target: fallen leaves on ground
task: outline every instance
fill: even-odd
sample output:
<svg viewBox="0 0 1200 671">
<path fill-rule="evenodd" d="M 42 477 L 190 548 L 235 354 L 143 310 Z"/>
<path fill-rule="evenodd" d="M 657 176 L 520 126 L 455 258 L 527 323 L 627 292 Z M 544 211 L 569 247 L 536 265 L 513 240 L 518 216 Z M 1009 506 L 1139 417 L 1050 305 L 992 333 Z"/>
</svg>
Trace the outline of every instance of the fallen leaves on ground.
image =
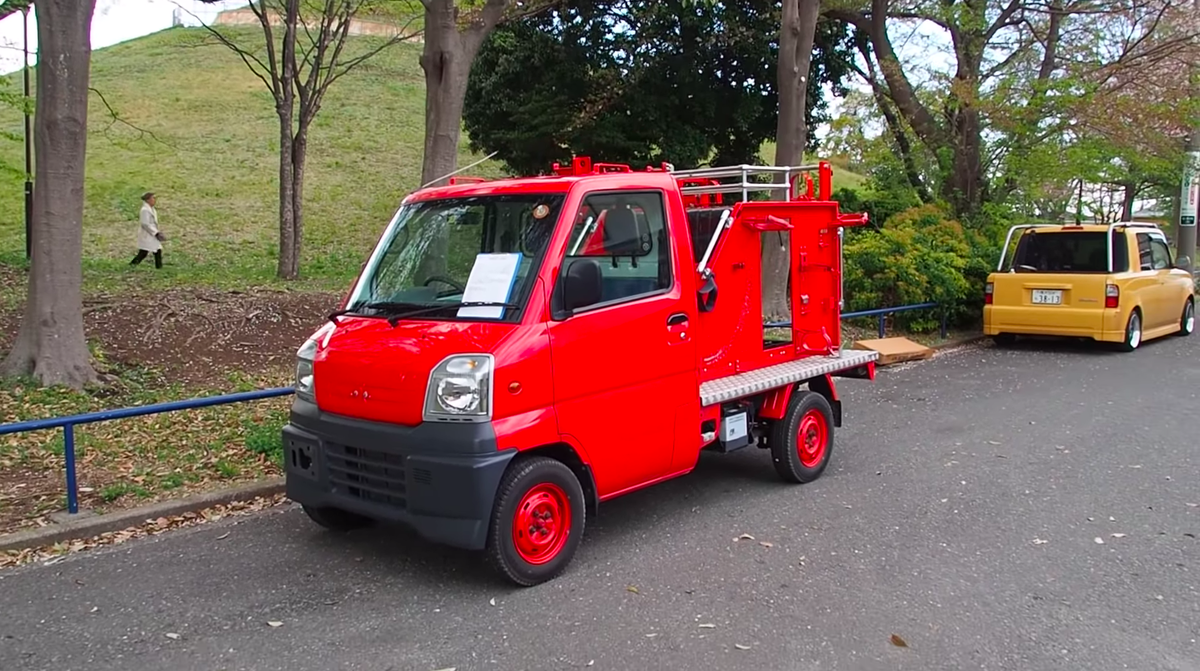
<svg viewBox="0 0 1200 671">
<path fill-rule="evenodd" d="M 243 516 L 276 506 L 284 502 L 286 498 L 282 493 L 269 497 L 258 497 L 253 500 L 222 505 L 196 512 L 191 512 L 176 516 L 147 521 L 139 526 L 102 534 L 86 539 L 68 541 L 48 546 L 0 553 L 0 568 L 8 568 L 38 562 L 50 563 L 59 561 L 67 555 L 104 546 L 120 544 L 133 539 L 156 535 L 175 529 L 215 522 L 225 518 Z M 161 524 L 159 520 L 165 520 L 167 524 Z"/>
<path fill-rule="evenodd" d="M 891 634 L 890 639 L 891 644 L 897 647 L 905 648 L 909 647 L 906 641 L 897 634 Z"/>
<path fill-rule="evenodd" d="M 278 432 L 287 419 L 290 397 L 286 397 L 188 410 L 76 426 L 75 431 L 76 462 L 80 508 L 106 512 L 275 476 L 281 474 L 282 442 Z M 256 376 L 233 376 L 217 370 L 216 375 L 230 378 L 199 387 L 168 383 L 148 369 L 125 367 L 104 387 L 89 393 L 12 384 L 0 384 L 0 423 L 56 417 L 288 385 L 289 377 L 284 371 Z M 49 524 L 46 515 L 65 509 L 65 466 L 62 429 L 55 429 L 0 436 L 0 533 Z"/>
</svg>

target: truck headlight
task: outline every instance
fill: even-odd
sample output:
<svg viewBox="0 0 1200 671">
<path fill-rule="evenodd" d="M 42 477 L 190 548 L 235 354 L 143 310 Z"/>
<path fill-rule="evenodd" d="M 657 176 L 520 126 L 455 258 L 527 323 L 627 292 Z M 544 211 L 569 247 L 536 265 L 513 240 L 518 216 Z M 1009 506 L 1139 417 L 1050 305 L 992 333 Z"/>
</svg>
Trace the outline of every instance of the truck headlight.
<svg viewBox="0 0 1200 671">
<path fill-rule="evenodd" d="M 458 355 L 447 358 L 434 368 L 430 375 L 426 397 L 424 414 L 426 420 L 451 420 L 457 418 L 476 420 L 489 418 L 491 414 L 492 377 L 494 360 L 490 354 Z"/>
<path fill-rule="evenodd" d="M 297 397 L 315 403 L 315 389 L 314 360 L 317 350 L 317 341 L 309 338 L 297 351 L 295 382 L 294 386 Z"/>
</svg>

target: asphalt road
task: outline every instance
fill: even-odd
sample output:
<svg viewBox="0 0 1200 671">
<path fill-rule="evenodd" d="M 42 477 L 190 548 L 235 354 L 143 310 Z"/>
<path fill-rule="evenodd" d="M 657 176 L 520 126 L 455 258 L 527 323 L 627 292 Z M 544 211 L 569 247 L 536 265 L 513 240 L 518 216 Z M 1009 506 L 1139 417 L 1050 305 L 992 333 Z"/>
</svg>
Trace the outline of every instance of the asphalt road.
<svg viewBox="0 0 1200 671">
<path fill-rule="evenodd" d="M 1041 345 L 1009 351 L 978 347 L 883 372 L 877 380 L 842 383 L 847 419 L 825 478 L 805 486 L 778 482 L 766 454 L 755 449 L 704 458 L 696 473 L 605 505 L 567 575 L 540 587 L 519 591 L 499 581 L 472 555 L 426 545 L 403 531 L 376 531 L 340 537 L 322 532 L 291 507 L 74 556 L 59 563 L 0 572 L 0 670 L 433 669 L 787 670 L 828 669 L 1200 669 L 1200 507 L 1200 445 L 1197 440 L 1200 337 L 1157 341 L 1128 356 L 1087 347 Z M 909 646 L 891 644 L 893 633 Z"/>
</svg>

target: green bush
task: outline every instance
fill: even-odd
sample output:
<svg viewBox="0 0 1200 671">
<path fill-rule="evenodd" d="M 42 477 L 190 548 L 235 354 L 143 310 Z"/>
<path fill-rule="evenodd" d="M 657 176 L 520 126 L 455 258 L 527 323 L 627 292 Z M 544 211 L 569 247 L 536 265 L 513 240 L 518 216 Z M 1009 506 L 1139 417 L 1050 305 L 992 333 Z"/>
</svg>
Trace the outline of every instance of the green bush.
<svg viewBox="0 0 1200 671">
<path fill-rule="evenodd" d="M 847 238 L 844 251 L 846 312 L 930 302 L 936 302 L 945 310 L 948 320 L 955 325 L 979 322 L 981 315 L 983 285 L 998 246 L 991 243 L 988 235 L 967 230 L 938 205 L 924 205 L 903 210 L 892 216 L 878 229 L 866 230 Z M 914 332 L 929 331 L 939 326 L 939 310 L 901 312 L 894 316 L 895 326 Z"/>
</svg>

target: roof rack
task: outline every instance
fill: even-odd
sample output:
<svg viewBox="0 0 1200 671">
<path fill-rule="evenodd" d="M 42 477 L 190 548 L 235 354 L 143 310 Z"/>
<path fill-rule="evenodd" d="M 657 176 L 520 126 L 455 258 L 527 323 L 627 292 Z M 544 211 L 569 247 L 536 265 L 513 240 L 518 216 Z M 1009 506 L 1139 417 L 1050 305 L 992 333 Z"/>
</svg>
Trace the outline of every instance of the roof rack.
<svg viewBox="0 0 1200 671">
<path fill-rule="evenodd" d="M 1059 229 L 1080 227 L 1088 225 L 1098 226 L 1107 225 L 1106 241 L 1108 260 L 1107 273 L 1113 273 L 1113 234 L 1117 228 L 1144 228 L 1162 231 L 1158 224 L 1151 222 L 1125 221 L 1111 222 L 1107 224 L 1093 221 L 1089 222 L 1044 223 L 1015 225 L 1010 228 L 1001 251 L 1001 255 L 997 268 L 997 272 L 1004 272 L 1004 263 L 1015 231 L 1019 230 L 1041 228 L 1055 228 Z"/>
<path fill-rule="evenodd" d="M 739 165 L 702 168 L 687 170 L 670 170 L 671 174 L 681 181 L 681 192 L 687 195 L 741 193 L 743 201 L 748 200 L 750 193 L 766 191 L 788 190 L 788 200 L 794 199 L 796 181 L 803 175 L 807 180 L 807 199 L 829 200 L 832 192 L 832 172 L 830 163 L 823 161 L 816 164 L 793 166 L 764 166 L 743 164 Z M 810 176 L 806 174 L 818 170 L 819 190 L 815 190 Z M 737 182 L 717 182 L 731 178 L 739 178 Z M 753 178 L 769 177 L 766 181 L 757 181 Z M 692 184 L 683 185 L 682 180 L 686 180 Z M 709 182 L 696 184 L 700 179 Z"/>
</svg>

